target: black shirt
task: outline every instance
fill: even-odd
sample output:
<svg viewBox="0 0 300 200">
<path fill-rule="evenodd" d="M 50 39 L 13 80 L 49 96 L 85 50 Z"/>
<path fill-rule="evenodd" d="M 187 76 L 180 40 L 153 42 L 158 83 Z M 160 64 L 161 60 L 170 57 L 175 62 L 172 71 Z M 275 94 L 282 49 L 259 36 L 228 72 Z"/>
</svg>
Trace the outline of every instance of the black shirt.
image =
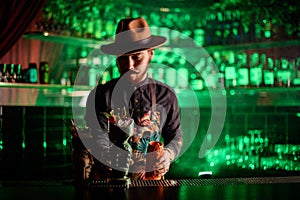
<svg viewBox="0 0 300 200">
<path fill-rule="evenodd" d="M 113 110 L 115 114 L 128 115 L 138 124 L 142 117 L 148 112 L 158 112 L 160 117 L 159 129 L 160 139 L 163 140 L 165 148 L 168 148 L 173 151 L 175 158 L 179 155 L 182 144 L 182 131 L 180 123 L 180 111 L 177 98 L 174 90 L 165 84 L 154 79 L 148 78 L 137 85 L 131 85 L 129 84 L 121 78 L 113 79 L 104 84 L 100 84 L 92 90 L 88 98 L 86 108 L 86 115 L 85 117 L 87 125 L 96 131 L 96 143 L 104 145 L 108 145 L 109 140 L 107 136 L 108 132 L 108 120 L 104 113 L 109 113 Z"/>
</svg>

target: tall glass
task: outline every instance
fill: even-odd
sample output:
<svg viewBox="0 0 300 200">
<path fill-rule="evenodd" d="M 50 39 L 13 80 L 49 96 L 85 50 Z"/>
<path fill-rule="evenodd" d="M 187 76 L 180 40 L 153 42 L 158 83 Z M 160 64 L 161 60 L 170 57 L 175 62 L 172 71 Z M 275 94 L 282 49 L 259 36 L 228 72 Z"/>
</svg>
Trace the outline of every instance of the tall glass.
<svg viewBox="0 0 300 200">
<path fill-rule="evenodd" d="M 156 175 L 153 167 L 155 166 L 159 159 L 163 154 L 163 143 L 158 141 L 151 141 L 148 146 L 146 158 L 146 168 L 145 179 L 150 180 L 160 180 L 162 177 L 160 175 Z"/>
</svg>

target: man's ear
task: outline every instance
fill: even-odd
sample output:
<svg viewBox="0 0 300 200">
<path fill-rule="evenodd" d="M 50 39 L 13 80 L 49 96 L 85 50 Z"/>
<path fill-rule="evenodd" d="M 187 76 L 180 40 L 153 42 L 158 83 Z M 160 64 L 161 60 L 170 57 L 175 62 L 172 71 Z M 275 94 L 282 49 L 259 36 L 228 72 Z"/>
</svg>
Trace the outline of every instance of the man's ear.
<svg viewBox="0 0 300 200">
<path fill-rule="evenodd" d="M 150 49 L 152 50 L 149 50 L 150 60 L 152 60 L 154 55 L 154 49 Z"/>
</svg>

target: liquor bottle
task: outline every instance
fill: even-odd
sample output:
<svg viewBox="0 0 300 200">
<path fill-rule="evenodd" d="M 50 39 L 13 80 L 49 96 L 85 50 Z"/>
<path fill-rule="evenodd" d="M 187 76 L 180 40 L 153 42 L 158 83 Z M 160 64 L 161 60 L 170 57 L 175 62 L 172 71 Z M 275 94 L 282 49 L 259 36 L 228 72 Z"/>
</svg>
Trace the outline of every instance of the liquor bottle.
<svg viewBox="0 0 300 200">
<path fill-rule="evenodd" d="M 249 73 L 249 69 L 247 61 L 247 54 L 245 53 L 240 53 L 238 54 L 237 55 L 237 85 L 240 87 L 248 87 L 250 82 L 249 79 L 250 81 Z"/>
<path fill-rule="evenodd" d="M 14 68 L 15 68 L 14 64 L 8 64 L 7 67 L 7 73 L 8 71 L 7 76 L 7 78 L 8 82 L 15 83 L 16 76 L 14 72 Z"/>
<path fill-rule="evenodd" d="M 280 82 L 282 86 L 285 86 L 290 87 L 291 82 L 292 72 L 290 69 L 289 62 L 287 59 L 283 58 L 281 58 L 280 63 L 280 67 L 278 69 L 277 74 L 277 78 L 279 82 Z"/>
<path fill-rule="evenodd" d="M 227 52 L 226 53 L 228 58 L 225 68 L 225 84 L 227 88 L 234 87 L 238 86 L 237 85 L 237 75 L 236 68 L 235 57 L 235 53 L 231 51 Z"/>
<path fill-rule="evenodd" d="M 15 71 L 16 76 L 15 81 L 16 83 L 20 83 L 23 82 L 22 71 L 22 65 L 20 64 L 16 64 L 14 69 Z"/>
<path fill-rule="evenodd" d="M 38 77 L 37 64 L 35 63 L 29 63 L 28 69 L 26 75 L 26 82 L 29 83 L 37 83 L 38 81 Z"/>
<path fill-rule="evenodd" d="M 185 59 L 181 58 L 183 59 L 180 59 L 179 63 L 179 67 L 177 69 L 177 86 L 182 89 L 184 89 L 188 87 L 189 83 L 189 72 L 186 66 Z"/>
<path fill-rule="evenodd" d="M 97 70 L 96 66 L 92 65 L 93 66 L 89 66 L 88 75 L 88 85 L 91 86 L 96 86 L 97 84 Z M 105 71 L 101 74 L 101 81 L 99 80 L 101 83 L 102 84 L 104 84 L 106 82 Z"/>
<path fill-rule="evenodd" d="M 262 30 L 261 19 L 259 17 L 255 16 L 254 17 L 254 41 L 256 42 L 260 42 L 262 39 Z"/>
<path fill-rule="evenodd" d="M 190 76 L 190 81 L 189 79 L 190 85 L 192 90 L 199 91 L 204 90 L 205 86 L 204 87 L 204 82 L 203 78 L 202 78 L 200 73 L 197 71 L 193 72 L 192 72 Z"/>
<path fill-rule="evenodd" d="M 48 62 L 42 61 L 44 62 L 40 62 L 39 71 L 39 83 L 42 84 L 48 84 L 49 82 L 49 67 Z"/>
<path fill-rule="evenodd" d="M 261 65 L 257 65 L 255 66 L 250 68 L 250 82 L 252 86 L 259 87 L 262 85 L 262 69 Z"/>
<path fill-rule="evenodd" d="M 166 74 L 165 79 L 166 84 L 174 88 L 176 87 L 177 80 L 176 77 L 177 77 L 176 74 L 177 73 L 176 69 L 170 66 L 165 65 L 164 67 L 163 65 Z"/>
<path fill-rule="evenodd" d="M 67 86 L 71 85 L 71 81 L 69 79 L 68 71 L 64 71 L 62 74 L 61 80 L 60 81 L 61 85 L 66 86 Z"/>
<path fill-rule="evenodd" d="M 69 69 L 68 74 L 68 76 L 70 80 L 71 85 L 77 84 L 77 79 L 76 81 L 77 77 L 77 74 L 79 70 L 80 66 L 79 67 L 79 63 L 75 63 L 77 64 L 75 65 Z"/>
<path fill-rule="evenodd" d="M 195 29 L 194 32 L 194 39 L 197 46 L 201 46 L 200 47 L 205 45 L 205 29 L 202 27 Z"/>
<path fill-rule="evenodd" d="M 240 67 L 237 70 L 238 78 L 237 85 L 240 87 L 248 87 L 249 85 L 249 68 L 246 66 L 244 65 Z"/>
<path fill-rule="evenodd" d="M 208 57 L 207 60 L 205 69 L 202 73 L 203 78 L 204 76 L 206 87 L 209 88 L 217 88 L 217 85 L 219 88 L 218 81 L 218 69 L 217 69 L 213 60 L 212 57 Z"/>
<path fill-rule="evenodd" d="M 0 67 L 0 82 L 6 82 L 4 80 L 6 79 L 5 75 L 6 71 L 6 64 L 2 64 L 1 62 Z"/>
<path fill-rule="evenodd" d="M 278 73 L 279 65 L 280 65 L 277 59 L 275 60 L 273 60 L 273 64 L 274 78 L 274 86 L 282 86 L 281 82 L 280 81 L 279 79 L 278 81 L 277 71 Z"/>
<path fill-rule="evenodd" d="M 262 83 L 262 67 L 259 62 L 259 54 L 255 52 L 251 55 L 250 56 L 250 83 L 252 86 L 259 87 Z"/>
<path fill-rule="evenodd" d="M 274 86 L 274 63 L 272 58 L 267 58 L 266 64 L 263 65 L 263 85 L 267 87 L 272 86 Z"/>
<path fill-rule="evenodd" d="M 281 68 L 280 64 L 280 60 L 279 59 L 275 59 L 274 62 L 274 85 L 277 86 L 282 87 L 283 85 L 283 83 L 279 75 L 280 75 L 280 73 L 278 74 L 279 69 Z"/>
<path fill-rule="evenodd" d="M 267 58 L 266 54 L 262 53 L 261 55 L 260 53 L 260 63 L 262 70 L 262 86 L 265 86 L 264 75 L 265 70 L 266 70 L 268 69 L 267 64 Z"/>
<path fill-rule="evenodd" d="M 208 45 L 216 45 L 217 43 L 217 36 L 215 36 L 215 32 L 217 31 L 216 29 L 216 25 L 215 14 L 211 13 L 207 13 L 206 16 L 207 20 L 207 24 L 205 28 L 205 44 Z"/>
<path fill-rule="evenodd" d="M 216 15 L 216 19 L 212 22 L 214 22 L 213 27 L 214 25 L 214 40 L 216 45 L 224 44 L 225 41 L 224 36 L 224 29 L 223 18 L 223 14 L 220 12 L 219 11 Z"/>
<path fill-rule="evenodd" d="M 296 63 L 295 59 L 291 59 L 290 61 L 289 59 L 289 68 L 290 74 L 291 72 L 289 83 L 290 81 L 290 86 L 294 86 L 294 78 L 295 80 L 297 70 Z"/>
<path fill-rule="evenodd" d="M 221 53 L 219 51 L 215 51 L 213 54 L 213 60 L 215 64 L 216 68 L 216 84 L 217 88 L 221 88 L 224 89 L 225 87 L 225 76 L 224 71 L 225 67 L 222 62 L 222 60 Z"/>
<path fill-rule="evenodd" d="M 226 88 L 228 88 L 235 87 L 237 84 L 236 78 L 237 80 L 236 67 L 233 65 L 228 65 L 227 67 L 226 65 L 225 72 L 225 82 Z"/>
<path fill-rule="evenodd" d="M 272 33 L 272 23 L 270 19 L 264 19 L 263 22 L 264 25 L 263 30 L 264 34 L 262 35 L 264 35 L 264 39 L 266 40 L 271 39 Z"/>
<path fill-rule="evenodd" d="M 300 57 L 298 57 L 295 62 L 295 72 L 293 80 L 293 85 L 295 86 L 299 86 L 300 84 Z"/>
<path fill-rule="evenodd" d="M 206 59 L 204 57 L 200 57 L 199 60 L 199 62 L 195 64 L 195 66 L 190 68 L 190 72 L 189 81 L 191 88 L 191 89 L 196 90 L 203 90 L 204 88 L 204 80 L 203 80 L 201 72 L 204 70 L 206 63 Z"/>
<path fill-rule="evenodd" d="M 157 74 L 157 80 L 163 82 L 164 82 L 165 74 L 165 69 L 163 67 L 159 66 L 158 68 L 157 66 L 157 72 L 156 70 Z"/>
<path fill-rule="evenodd" d="M 1 64 L 1 82 L 8 82 L 8 78 L 9 74 L 8 69 L 8 64 L 4 63 L 5 64 Z"/>
<path fill-rule="evenodd" d="M 111 71 L 110 69 L 106 69 L 102 74 L 102 75 L 98 82 L 101 80 L 102 84 L 103 84 L 111 80 Z M 94 82 L 90 80 L 89 84 L 91 85 L 89 86 L 95 86 L 95 83 Z M 96 76 L 96 82 L 98 78 L 96 74 L 95 78 Z M 98 72 L 99 74 L 99 71 Z"/>
<path fill-rule="evenodd" d="M 102 37 L 102 31 L 103 29 L 102 24 L 102 20 L 100 19 L 95 19 L 95 26 L 94 33 L 95 39 L 101 39 Z"/>
</svg>

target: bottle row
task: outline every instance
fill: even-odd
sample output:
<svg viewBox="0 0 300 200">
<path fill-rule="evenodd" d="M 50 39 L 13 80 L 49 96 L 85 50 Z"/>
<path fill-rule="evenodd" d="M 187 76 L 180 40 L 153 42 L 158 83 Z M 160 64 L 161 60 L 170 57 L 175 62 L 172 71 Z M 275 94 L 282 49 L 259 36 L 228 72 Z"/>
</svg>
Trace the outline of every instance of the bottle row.
<svg viewBox="0 0 300 200">
<path fill-rule="evenodd" d="M 178 53 L 171 52 L 157 51 L 155 56 L 150 65 L 148 71 L 149 76 L 154 78 L 167 84 L 174 88 L 185 89 L 190 87 L 195 90 L 202 90 L 206 88 L 217 88 L 248 87 L 281 87 L 300 86 L 300 57 L 289 59 L 283 57 L 279 58 L 271 57 L 264 53 L 254 52 L 242 52 L 226 51 L 214 52 L 212 56 L 200 56 L 192 63 L 189 61 L 188 56 L 184 52 Z M 99 83 L 104 83 L 109 80 L 119 76 L 118 68 L 113 61 L 108 65 L 108 58 L 103 57 L 99 58 L 97 57 L 86 61 L 84 64 L 85 73 L 82 77 L 86 79 L 85 84 L 93 86 Z"/>
<path fill-rule="evenodd" d="M 300 85 L 300 57 L 289 59 L 283 57 L 279 58 L 275 58 L 269 57 L 263 53 L 254 52 L 250 54 L 244 53 L 233 54 L 234 57 L 232 61 L 229 58 L 227 61 L 217 63 L 218 67 L 221 77 L 224 77 L 225 85 L 227 87 L 251 87 L 274 86 L 280 87 L 284 86 L 287 87 Z"/>
<path fill-rule="evenodd" d="M 268 137 L 263 135 L 261 130 L 249 130 L 247 135 L 243 136 L 231 137 L 228 135 L 225 136 L 225 146 L 209 153 L 207 157 L 209 162 L 215 162 L 213 163 L 221 162 L 229 166 L 235 166 L 244 168 L 257 169 L 261 169 L 266 170 L 271 169 L 293 171 L 299 171 L 300 169 L 299 154 L 300 156 L 300 145 L 296 144 L 276 143 L 272 143 Z"/>
<path fill-rule="evenodd" d="M 32 29 L 27 31 L 49 32 L 55 34 L 101 40 L 113 37 L 115 33 L 115 26 L 124 15 L 134 17 L 143 16 L 148 22 L 150 27 L 158 27 L 153 30 L 154 34 L 158 34 L 167 37 L 170 45 L 182 45 L 186 37 L 192 38 L 196 46 L 202 46 L 256 42 L 270 40 L 277 40 L 294 39 L 299 38 L 293 29 L 293 27 L 287 28 L 280 27 L 280 19 L 270 18 L 265 18 L 260 15 L 252 15 L 246 11 L 232 10 L 197 13 L 197 15 L 190 13 L 174 12 L 168 11 L 167 13 L 163 12 L 142 11 L 125 7 L 120 10 L 110 10 L 107 8 L 103 14 L 104 18 L 99 18 L 99 12 L 98 8 L 93 8 L 94 12 L 88 13 L 90 14 L 82 19 L 75 16 L 66 16 L 67 19 L 61 16 L 60 19 L 52 20 L 45 20 L 37 23 Z M 110 17 L 112 12 L 114 12 L 114 18 Z M 62 13 L 58 11 L 58 17 Z M 62 18 L 64 21 L 59 23 Z M 54 12 L 51 16 L 55 16 Z"/>
<path fill-rule="evenodd" d="M 263 53 L 253 52 L 251 54 L 246 52 L 222 51 L 215 51 L 212 56 L 207 55 L 198 57 L 193 63 L 190 62 L 187 55 L 183 52 L 178 53 L 161 51 L 157 51 L 155 56 L 149 67 L 148 72 L 149 76 L 154 78 L 167 84 L 174 88 L 183 89 L 191 88 L 195 90 L 203 90 L 207 88 L 257 87 L 281 87 L 300 86 L 300 56 L 293 59 L 281 58 L 275 59 Z M 80 68 L 67 69 L 61 75 L 60 85 L 74 85 L 76 80 L 76 84 L 94 86 L 99 83 L 104 83 L 120 75 L 114 59 L 103 56 L 98 57 L 86 58 L 79 60 Z M 21 64 L 0 64 L 0 82 L 22 83 L 33 83 L 48 84 L 50 70 L 47 62 L 40 62 L 39 68 L 36 63 L 29 63 L 28 67 L 23 69 Z"/>
<path fill-rule="evenodd" d="M 22 68 L 24 67 L 20 64 L 10 64 L 4 63 L 0 64 L 0 82 L 17 83 L 29 83 L 38 84 L 36 83 L 44 84 L 48 84 L 49 82 L 49 70 L 50 72 L 49 66 L 47 62 L 40 62 L 39 67 L 38 67 L 36 63 L 29 63 L 27 68 Z"/>
</svg>

